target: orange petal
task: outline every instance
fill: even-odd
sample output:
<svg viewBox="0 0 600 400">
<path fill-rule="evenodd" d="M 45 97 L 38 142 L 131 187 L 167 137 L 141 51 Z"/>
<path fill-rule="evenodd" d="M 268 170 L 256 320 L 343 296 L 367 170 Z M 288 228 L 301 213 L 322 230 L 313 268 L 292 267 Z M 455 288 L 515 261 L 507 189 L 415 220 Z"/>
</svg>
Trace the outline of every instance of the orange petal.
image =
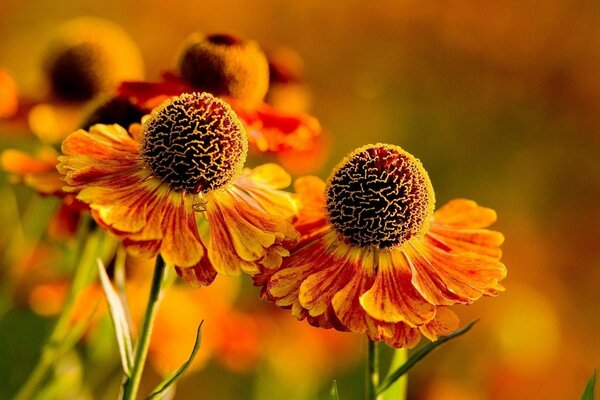
<svg viewBox="0 0 600 400">
<path fill-rule="evenodd" d="M 373 253 L 369 250 L 362 252 L 359 261 L 352 264 L 353 269 L 351 273 L 352 279 L 332 298 L 332 305 L 339 320 L 349 329 L 354 332 L 364 332 L 368 329 L 367 321 L 368 317 L 360 304 L 359 298 L 364 293 L 372 286 L 375 279 Z"/>
<path fill-rule="evenodd" d="M 457 315 L 453 311 L 446 307 L 438 307 L 435 318 L 427 324 L 420 327 L 420 330 L 422 334 L 432 341 L 436 341 L 438 337 L 447 335 L 458 329 L 460 321 Z"/>
<path fill-rule="evenodd" d="M 320 315 L 324 313 L 330 305 L 335 294 L 349 282 L 354 272 L 352 263 L 356 262 L 357 254 L 345 254 L 346 249 L 341 248 L 341 252 L 337 252 L 321 262 L 326 268 L 310 275 L 303 281 L 300 287 L 299 300 L 303 307 L 309 311 L 309 315 L 314 316 Z"/>
<path fill-rule="evenodd" d="M 426 236 L 443 245 L 450 251 L 465 252 L 471 252 L 499 259 L 502 254 L 500 247 L 504 240 L 504 236 L 499 232 L 483 229 L 458 228 L 446 225 L 441 225 L 436 223 L 432 223 Z"/>
<path fill-rule="evenodd" d="M 57 160 L 57 154 L 53 149 L 47 148 L 37 157 L 30 156 L 29 154 L 17 150 L 9 149 L 2 152 L 1 159 L 1 164 L 3 169 L 8 172 L 21 175 L 27 174 L 44 173 L 56 170 Z"/>
<path fill-rule="evenodd" d="M 413 271 L 413 284 L 426 299 L 433 304 L 440 305 L 448 305 L 458 303 L 469 304 L 484 294 L 488 294 L 488 289 L 494 289 L 498 287 L 498 281 L 504 278 L 506 274 L 506 267 L 496 259 L 471 253 L 449 253 L 420 240 L 412 240 L 409 246 L 404 246 L 402 250 Z"/>
<path fill-rule="evenodd" d="M 392 323 L 404 322 L 413 327 L 427 323 L 435 316 L 435 307 L 426 301 L 414 287 L 411 281 L 412 274 L 409 266 L 399 251 L 381 251 L 379 261 L 379 266 L 373 286 L 360 297 L 360 304 L 370 316 L 378 320 Z"/>
<path fill-rule="evenodd" d="M 191 267 L 197 265 L 202 259 L 204 255 L 204 246 L 201 241 L 196 223 L 194 212 L 191 205 L 186 203 L 185 195 L 181 193 L 181 197 L 175 195 L 171 199 L 171 207 L 168 207 L 164 215 L 162 224 L 163 238 L 160 251 L 166 263 L 183 267 Z"/>
<path fill-rule="evenodd" d="M 455 199 L 440 208 L 434 213 L 433 219 L 436 223 L 468 228 L 485 228 L 496 222 L 496 212 L 492 209 L 479 206 L 476 202 L 464 199 Z"/>
<path fill-rule="evenodd" d="M 259 273 L 261 266 L 269 268 L 278 267 L 282 256 L 287 254 L 287 250 L 294 246 L 298 239 L 298 235 L 292 225 L 284 219 L 258 207 L 247 194 L 241 193 L 234 188 L 230 188 L 219 192 L 210 193 L 207 197 L 207 217 L 210 227 L 209 256 L 215 267 L 220 272 L 231 274 L 238 274 L 240 269 L 252 275 Z M 224 251 L 220 246 L 231 250 L 232 254 L 225 256 L 219 253 Z M 231 263 L 235 258 L 239 261 Z"/>
<path fill-rule="evenodd" d="M 182 267 L 176 266 L 175 269 L 178 275 L 189 283 L 195 286 L 199 285 L 206 286 L 210 285 L 214 280 L 216 278 L 217 272 L 212 266 L 206 254 L 197 264 L 191 267 Z"/>
<path fill-rule="evenodd" d="M 421 335 L 418 328 L 412 328 L 406 324 L 401 322 L 397 323 L 386 323 L 368 318 L 368 323 L 369 327 L 367 331 L 367 336 L 373 341 L 383 341 L 390 346 L 394 348 L 413 348 L 420 340 Z"/>
<path fill-rule="evenodd" d="M 270 163 L 261 165 L 250 170 L 250 175 L 255 181 L 259 181 L 265 183 L 271 187 L 275 189 L 282 189 L 288 187 L 291 183 L 291 177 L 283 168 L 276 164 Z"/>
</svg>

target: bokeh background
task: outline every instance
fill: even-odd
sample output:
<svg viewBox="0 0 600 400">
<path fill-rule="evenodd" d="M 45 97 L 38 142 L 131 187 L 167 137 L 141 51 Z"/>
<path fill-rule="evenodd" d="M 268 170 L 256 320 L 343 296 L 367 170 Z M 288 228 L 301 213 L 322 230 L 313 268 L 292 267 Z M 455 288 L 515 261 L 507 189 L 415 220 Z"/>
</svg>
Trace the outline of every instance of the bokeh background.
<svg viewBox="0 0 600 400">
<path fill-rule="evenodd" d="M 331 137 L 327 158 L 313 169 L 324 178 L 344 154 L 368 142 L 396 143 L 420 158 L 431 175 L 439 205 L 455 197 L 471 198 L 498 211 L 499 219 L 495 228 L 506 235 L 503 259 L 509 270 L 505 294 L 457 309 L 463 323 L 479 317 L 481 322 L 466 336 L 429 356 L 410 375 L 409 398 L 418 400 L 523 399 L 577 399 L 592 371 L 600 366 L 600 3 L 587 0 L 501 0 L 493 2 L 347 1 L 222 0 L 217 2 L 92 0 L 84 2 L 3 0 L 0 16 L 0 65 L 12 74 L 22 94 L 35 97 L 41 81 L 41 59 L 51 33 L 65 20 L 82 15 L 102 17 L 119 24 L 139 46 L 150 81 L 162 71 L 173 67 L 181 41 L 191 32 L 234 32 L 257 41 L 268 51 L 284 46 L 294 49 L 304 60 L 304 79 L 310 90 L 311 110 Z M 144 390 L 149 390 L 178 351 L 182 362 L 191 345 L 197 320 L 215 314 L 215 337 L 227 337 L 226 342 L 208 339 L 204 359 L 179 385 L 177 399 L 323 399 L 333 378 L 338 379 L 341 399 L 362 399 L 364 343 L 354 335 L 314 330 L 259 301 L 249 282 L 228 280 L 212 292 L 202 295 L 183 288 L 169 300 L 159 335 L 166 350 L 155 344 L 156 360 L 146 376 Z M 39 198 L 30 188 L 11 186 L 2 174 L 0 215 L 3 279 L 6 284 L 9 271 L 24 269 L 10 285 L 3 284 L 0 330 L 0 398 L 9 398 L 25 377 L 50 326 L 52 311 L 38 309 L 32 292 L 48 279 L 56 282 L 59 268 L 69 244 L 53 242 L 41 233 L 57 201 Z M 109 336 L 110 324 L 102 320 L 76 351 L 67 354 L 55 375 L 71 379 L 62 387 L 70 387 L 76 398 L 114 398 L 118 381 L 115 347 Z M 32 139 L 5 126 L 1 127 L 0 148 L 35 149 Z M 29 235 L 42 237 L 36 248 L 16 255 L 13 246 L 25 246 Z M 45 305 L 55 288 L 47 294 L 36 292 Z"/>
</svg>

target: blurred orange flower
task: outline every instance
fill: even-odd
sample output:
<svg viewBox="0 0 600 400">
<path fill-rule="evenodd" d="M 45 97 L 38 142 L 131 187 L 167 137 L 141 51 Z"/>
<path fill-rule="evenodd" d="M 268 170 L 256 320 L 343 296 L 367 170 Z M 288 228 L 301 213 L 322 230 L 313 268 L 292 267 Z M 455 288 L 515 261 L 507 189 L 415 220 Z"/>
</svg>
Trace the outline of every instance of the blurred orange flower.
<svg viewBox="0 0 600 400">
<path fill-rule="evenodd" d="M 62 198 L 62 202 L 49 224 L 48 231 L 53 238 L 67 238 L 72 236 L 76 231 L 82 212 L 88 209 L 87 205 L 77 200 L 74 196 L 63 191 L 64 182 L 56 167 L 58 163 L 58 153 L 51 147 L 47 146 L 40 149 L 35 156 L 16 150 L 5 150 L 0 157 L 0 163 L 3 169 L 11 174 L 14 182 L 24 183 L 32 187 L 39 193 L 45 196 L 56 196 Z"/>
<path fill-rule="evenodd" d="M 331 175 L 327 184 L 314 177 L 302 178 L 295 183 L 296 190 L 303 201 L 296 228 L 302 233 L 300 244 L 277 271 L 268 271 L 255 277 L 255 283 L 263 287 L 263 294 L 280 306 L 292 308 L 293 315 L 315 326 L 366 333 L 373 341 L 384 341 L 394 347 L 412 347 L 419 341 L 420 333 L 433 340 L 458 328 L 458 318 L 447 306 L 455 304 L 469 304 L 484 295 L 494 296 L 504 289 L 498 282 L 506 276 L 506 268 L 499 262 L 502 234 L 484 229 L 496 220 L 496 212 L 466 200 L 454 200 L 434 213 L 434 194 L 427 173 L 417 159 L 397 146 L 377 144 L 358 149 L 341 162 Z"/>
<path fill-rule="evenodd" d="M 133 103 L 148 111 L 165 99 L 195 90 L 209 92 L 222 98 L 229 103 L 245 125 L 250 145 L 260 152 L 279 152 L 287 150 L 307 151 L 312 149 L 315 141 L 321 133 L 321 126 L 315 118 L 298 110 L 288 111 L 271 106 L 263 101 L 269 85 L 269 71 L 266 57 L 255 42 L 243 40 L 228 34 L 203 35 L 195 34 L 189 37 L 184 46 L 179 59 L 178 72 L 163 73 L 161 82 L 123 82 L 119 88 L 120 96 L 131 99 Z"/>
<path fill-rule="evenodd" d="M 89 205 L 94 219 L 102 226 L 123 239 L 130 253 L 151 257 L 160 252 L 168 264 L 174 265 L 181 276 L 189 281 L 209 285 L 218 272 L 228 275 L 236 275 L 243 271 L 254 276 L 261 268 L 272 269 L 277 267 L 297 241 L 297 234 L 290 222 L 296 207 L 290 195 L 277 189 L 289 185 L 290 177 L 276 165 L 269 165 L 242 171 L 247 149 L 247 140 L 243 127 L 228 104 L 207 93 L 201 94 L 193 93 L 166 101 L 144 120 L 144 126 L 132 125 L 129 132 L 117 125 L 95 125 L 88 131 L 78 130 L 64 140 L 59 169 L 65 177 L 65 191 L 76 194 L 77 199 Z M 200 235 L 196 219 L 197 214 L 203 215 L 199 222 L 204 238 Z"/>
</svg>

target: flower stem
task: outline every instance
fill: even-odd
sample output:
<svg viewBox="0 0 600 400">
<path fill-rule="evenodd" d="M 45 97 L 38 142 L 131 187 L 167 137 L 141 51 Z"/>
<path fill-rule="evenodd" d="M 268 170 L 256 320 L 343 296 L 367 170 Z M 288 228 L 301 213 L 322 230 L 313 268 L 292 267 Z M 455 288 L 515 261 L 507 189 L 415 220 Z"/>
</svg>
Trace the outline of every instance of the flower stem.
<svg viewBox="0 0 600 400">
<path fill-rule="evenodd" d="M 367 362 L 366 385 L 367 390 L 366 391 L 366 400 L 379 400 L 380 398 L 376 393 L 377 388 L 379 384 L 379 347 L 377 343 L 367 338 Z"/>
<path fill-rule="evenodd" d="M 384 395 L 383 399 L 405 400 L 407 397 L 407 392 L 408 374 L 404 374 L 394 383 L 383 392 L 379 390 L 378 391 Z M 395 349 L 394 351 L 390 366 L 388 375 L 396 370 L 406 363 L 408 356 L 408 350 L 405 348 Z"/>
<path fill-rule="evenodd" d="M 135 351 L 134 364 L 132 368 L 131 376 L 126 380 L 122 398 L 124 400 L 131 400 L 135 399 L 138 391 L 147 356 L 149 346 L 154 322 L 160 298 L 160 293 L 165 270 L 165 263 L 159 253 L 156 260 L 153 278 L 151 286 L 145 314 Z"/>
<path fill-rule="evenodd" d="M 95 264 L 94 260 L 106 249 L 105 237 L 102 232 L 96 231 L 86 239 L 83 251 L 79 253 L 81 256 L 75 271 L 74 277 L 61 312 L 48 338 L 42 347 L 40 358 L 38 362 L 24 384 L 15 396 L 14 400 L 26 400 L 32 397 L 35 391 L 47 375 L 50 368 L 54 363 L 67 349 L 64 348 L 63 343 L 68 334 L 73 311 L 77 297 L 80 292 L 90 280 L 95 270 Z M 85 238 L 87 231 L 84 231 L 81 236 Z"/>
</svg>

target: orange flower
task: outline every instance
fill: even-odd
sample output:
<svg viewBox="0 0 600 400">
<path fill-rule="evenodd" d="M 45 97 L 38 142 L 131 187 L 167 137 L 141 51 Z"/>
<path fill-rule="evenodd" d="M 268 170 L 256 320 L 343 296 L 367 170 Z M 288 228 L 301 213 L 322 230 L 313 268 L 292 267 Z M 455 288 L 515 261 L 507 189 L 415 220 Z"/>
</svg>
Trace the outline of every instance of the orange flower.
<svg viewBox="0 0 600 400">
<path fill-rule="evenodd" d="M 62 198 L 62 202 L 49 224 L 49 235 L 55 238 L 67 238 L 72 236 L 76 231 L 82 211 L 87 210 L 87 206 L 75 199 L 73 195 L 66 193 L 62 190 L 64 183 L 56 167 L 58 163 L 58 153 L 50 146 L 41 148 L 35 156 L 16 150 L 10 149 L 3 151 L 0 157 L 0 163 L 3 169 L 11 174 L 13 181 L 26 184 L 32 187 L 39 193 L 45 196 L 56 196 Z"/>
<path fill-rule="evenodd" d="M 250 170 L 242 170 L 247 150 L 247 141 L 243 126 L 227 104 L 207 93 L 192 93 L 166 101 L 143 120 L 143 126 L 132 125 L 129 132 L 118 125 L 93 125 L 89 131 L 79 130 L 65 139 L 62 148 L 65 155 L 59 158 L 59 170 L 65 177 L 66 191 L 76 194 L 77 199 L 89 205 L 93 217 L 102 226 L 121 238 L 132 254 L 153 256 L 160 252 L 167 263 L 175 266 L 179 274 L 187 280 L 205 285 L 210 284 L 218 272 L 228 275 L 236 275 L 243 271 L 252 275 L 258 273 L 259 268 L 275 269 L 297 241 L 297 234 L 290 222 L 296 209 L 290 194 L 277 190 L 289 185 L 289 176 L 276 165 L 266 165 Z"/>
<path fill-rule="evenodd" d="M 244 40 L 228 34 L 203 35 L 193 34 L 187 40 L 179 57 L 178 72 L 168 72 L 163 74 L 161 82 L 123 82 L 119 88 L 120 96 L 131 99 L 135 104 L 144 109 L 149 110 L 165 99 L 195 90 L 209 92 L 226 100 L 238 115 L 246 127 L 249 142 L 253 149 L 263 152 L 279 152 L 289 150 L 308 151 L 313 149 L 315 141 L 321 133 L 320 125 L 316 119 L 302 112 L 287 111 L 275 108 L 263 101 L 269 85 L 269 71 L 266 57 L 255 42 Z"/>
<path fill-rule="evenodd" d="M 297 224 L 301 237 L 299 245 L 278 271 L 267 271 L 255 277 L 255 283 L 263 287 L 263 294 L 280 306 L 292 308 L 293 315 L 315 326 L 366 333 L 373 341 L 384 341 L 394 347 L 413 347 L 422 334 L 433 340 L 458 328 L 458 318 L 447 306 L 455 304 L 469 304 L 484 295 L 495 295 L 504 289 L 498 282 L 506 276 L 506 268 L 499 262 L 502 234 L 484 229 L 496 220 L 495 212 L 467 200 L 453 200 L 434 213 L 434 194 L 427 173 L 417 159 L 396 146 L 378 144 L 366 146 L 355 151 L 338 165 L 327 184 L 314 177 L 301 178 L 294 184 L 303 202 Z"/>
</svg>

